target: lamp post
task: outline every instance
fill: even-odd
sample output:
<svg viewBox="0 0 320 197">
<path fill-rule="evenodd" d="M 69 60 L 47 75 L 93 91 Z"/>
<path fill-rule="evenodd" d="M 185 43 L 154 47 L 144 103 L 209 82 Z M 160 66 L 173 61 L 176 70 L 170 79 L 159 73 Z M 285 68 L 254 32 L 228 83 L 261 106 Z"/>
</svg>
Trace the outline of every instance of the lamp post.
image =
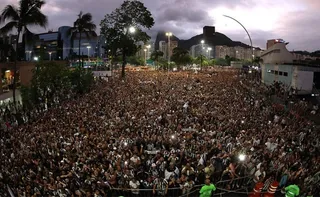
<svg viewBox="0 0 320 197">
<path fill-rule="evenodd" d="M 145 58 L 145 66 L 146 64 L 147 53 L 147 49 L 144 49 L 144 54 L 145 56 L 144 60 Z"/>
<path fill-rule="evenodd" d="M 201 59 L 200 66 L 200 70 L 202 70 L 202 66 L 203 56 L 202 58 L 203 54 L 203 46 L 205 42 L 204 40 L 201 40 L 201 54 L 200 55 Z"/>
<path fill-rule="evenodd" d="M 168 38 L 168 70 L 169 72 L 170 59 L 171 51 L 170 48 L 171 50 L 170 42 L 170 38 L 172 35 L 172 33 L 171 32 L 167 32 L 166 35 Z"/>
<path fill-rule="evenodd" d="M 89 60 L 89 54 L 91 46 L 87 46 L 88 52 L 88 62 Z"/>
<path fill-rule="evenodd" d="M 131 26 L 130 28 L 129 26 L 129 33 L 133 34 L 133 32 L 134 34 L 136 30 L 135 27 Z"/>
<path fill-rule="evenodd" d="M 208 57 L 209 61 L 211 57 L 211 52 L 212 48 L 210 47 L 208 47 Z"/>
<path fill-rule="evenodd" d="M 52 52 L 48 52 L 49 54 L 49 59 L 51 62 L 51 56 Z"/>
<path fill-rule="evenodd" d="M 251 46 L 252 58 L 253 58 L 254 54 L 254 50 L 251 37 L 247 30 L 239 21 L 232 17 L 225 15 L 223 15 L 223 16 L 231 19 L 235 21 L 242 26 L 242 27 L 246 32 L 249 38 Z M 253 59 L 252 60 L 253 63 Z"/>
<path fill-rule="evenodd" d="M 150 51 L 149 51 L 151 47 L 151 45 L 147 45 L 146 47 L 147 51 L 147 59 L 151 58 L 149 56 Z"/>
</svg>

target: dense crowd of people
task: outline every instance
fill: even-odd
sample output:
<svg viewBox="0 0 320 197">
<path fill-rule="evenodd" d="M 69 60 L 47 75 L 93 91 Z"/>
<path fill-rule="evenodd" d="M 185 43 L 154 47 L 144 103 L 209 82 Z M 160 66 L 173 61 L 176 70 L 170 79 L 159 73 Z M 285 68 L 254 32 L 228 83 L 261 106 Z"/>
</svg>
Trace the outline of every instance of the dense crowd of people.
<svg viewBox="0 0 320 197">
<path fill-rule="evenodd" d="M 22 120 L 33 120 L 19 126 L 8 126 L 8 115 L 1 135 L 0 148 L 1 153 L 0 166 L 0 191 L 3 195 L 9 191 L 19 196 L 113 196 L 120 190 L 130 189 L 127 194 L 138 196 L 165 196 L 190 195 L 196 185 L 204 184 L 208 179 L 215 183 L 221 180 L 233 180 L 239 177 L 249 176 L 253 177 L 253 183 L 264 182 L 266 191 L 271 180 L 279 180 L 280 189 L 292 183 L 299 185 L 303 194 L 319 194 L 320 161 L 319 150 L 319 128 L 310 121 L 284 110 L 275 109 L 267 95 L 267 88 L 261 85 L 249 83 L 239 77 L 235 71 L 218 71 L 211 73 L 198 73 L 178 72 L 174 73 L 150 72 L 129 72 L 124 81 L 114 77 L 106 82 L 100 81 L 90 93 L 79 98 L 70 100 L 46 110 L 35 113 L 21 113 Z M 231 189 L 231 184 L 227 184 L 226 189 Z M 198 196 L 199 192 L 191 194 Z"/>
</svg>

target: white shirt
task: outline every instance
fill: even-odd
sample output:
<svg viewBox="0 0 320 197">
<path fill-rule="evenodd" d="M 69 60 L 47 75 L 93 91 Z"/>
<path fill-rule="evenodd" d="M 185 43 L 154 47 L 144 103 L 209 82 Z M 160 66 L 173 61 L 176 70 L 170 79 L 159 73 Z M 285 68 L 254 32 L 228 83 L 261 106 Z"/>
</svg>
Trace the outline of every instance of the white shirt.
<svg viewBox="0 0 320 197">
<path fill-rule="evenodd" d="M 264 178 L 266 174 L 264 171 L 262 173 L 259 169 L 255 174 L 256 179 L 253 180 L 256 182 L 257 182 L 256 178 L 257 179 L 259 180 L 259 176 L 263 175 L 261 176 Z"/>
<path fill-rule="evenodd" d="M 139 181 L 133 182 L 132 179 L 129 183 L 129 185 L 132 189 L 136 189 L 131 191 L 133 192 L 131 193 L 135 194 L 139 194 L 139 190 L 140 182 Z"/>
</svg>

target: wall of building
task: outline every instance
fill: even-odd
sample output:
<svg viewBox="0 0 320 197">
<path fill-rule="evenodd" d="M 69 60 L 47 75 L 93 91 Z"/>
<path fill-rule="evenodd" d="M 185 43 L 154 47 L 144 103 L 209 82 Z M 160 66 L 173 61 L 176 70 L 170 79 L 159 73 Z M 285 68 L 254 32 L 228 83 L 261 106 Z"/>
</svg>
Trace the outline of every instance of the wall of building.
<svg viewBox="0 0 320 197">
<path fill-rule="evenodd" d="M 281 82 L 285 84 L 289 87 L 291 86 L 293 78 L 294 68 L 295 70 L 294 66 L 290 65 L 282 65 L 268 64 L 264 64 L 261 66 L 262 78 L 262 82 L 268 85 L 270 85 L 276 81 Z"/>
<path fill-rule="evenodd" d="M 27 86 L 29 85 L 32 78 L 32 70 L 35 66 L 37 62 L 29 62 L 26 61 L 22 62 L 17 62 L 17 69 L 19 70 L 21 85 Z M 9 70 L 13 70 L 14 65 L 15 64 L 11 62 L 9 63 L 1 63 L 0 66 L 0 70 L 3 68 L 5 68 Z M 67 64 L 67 62 L 65 61 L 52 61 L 50 62 L 55 62 L 60 64 L 63 63 Z M 46 62 L 45 60 L 44 62 Z M 1 82 L 1 78 L 0 80 Z"/>
<path fill-rule="evenodd" d="M 272 84 L 276 81 L 285 84 L 288 88 L 291 87 L 297 90 L 298 90 L 297 94 L 308 94 L 312 93 L 313 87 L 314 72 L 311 70 L 301 70 L 300 66 L 292 65 L 282 65 L 268 64 L 264 64 L 261 66 L 262 76 L 262 82 L 268 85 Z"/>
<path fill-rule="evenodd" d="M 314 72 L 308 71 L 304 71 L 298 70 L 293 74 L 297 77 L 294 77 L 293 82 L 293 83 L 292 87 L 298 90 L 298 94 L 311 94 L 313 89 L 313 86 Z"/>
</svg>

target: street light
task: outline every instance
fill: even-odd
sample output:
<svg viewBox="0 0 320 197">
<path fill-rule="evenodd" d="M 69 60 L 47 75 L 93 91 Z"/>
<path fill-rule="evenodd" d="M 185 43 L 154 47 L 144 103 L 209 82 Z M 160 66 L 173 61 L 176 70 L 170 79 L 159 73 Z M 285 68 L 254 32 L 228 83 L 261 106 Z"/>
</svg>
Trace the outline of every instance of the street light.
<svg viewBox="0 0 320 197">
<path fill-rule="evenodd" d="M 241 25 L 243 29 L 244 29 L 248 36 L 250 41 L 251 47 L 252 56 L 254 54 L 254 50 L 251 37 L 248 31 L 247 30 L 239 21 L 232 17 L 225 15 L 223 15 L 223 16 L 231 19 L 235 21 L 240 25 Z M 253 58 L 253 56 L 251 57 Z M 253 63 L 253 59 L 252 60 Z"/>
<path fill-rule="evenodd" d="M 89 53 L 91 46 L 87 46 L 88 52 L 88 62 L 89 60 Z"/>
<path fill-rule="evenodd" d="M 205 42 L 204 40 L 201 40 L 201 55 L 200 53 L 201 60 L 200 64 L 201 63 L 200 65 L 200 69 L 202 70 L 202 65 L 203 57 L 202 59 L 203 51 L 203 46 Z"/>
<path fill-rule="evenodd" d="M 144 49 L 145 57 L 145 66 L 146 64 L 146 58 L 147 54 L 146 56 L 147 50 L 148 49 Z"/>
<path fill-rule="evenodd" d="M 151 47 L 151 45 L 147 45 L 146 47 L 147 51 L 147 57 L 149 60 L 149 55 L 150 51 L 149 51 Z"/>
<path fill-rule="evenodd" d="M 211 57 L 211 52 L 212 48 L 210 47 L 208 47 L 208 57 L 209 61 Z"/>
<path fill-rule="evenodd" d="M 172 33 L 171 32 L 167 32 L 166 35 L 168 38 L 168 70 L 169 72 L 170 58 L 171 53 L 169 52 L 171 52 L 170 48 L 171 50 L 170 43 L 170 38 L 172 35 Z"/>
<path fill-rule="evenodd" d="M 52 52 L 48 52 L 49 54 L 49 59 L 51 62 L 51 56 Z"/>
<path fill-rule="evenodd" d="M 129 33 L 135 33 L 136 30 L 135 27 L 131 26 L 130 28 L 129 26 Z"/>
</svg>

